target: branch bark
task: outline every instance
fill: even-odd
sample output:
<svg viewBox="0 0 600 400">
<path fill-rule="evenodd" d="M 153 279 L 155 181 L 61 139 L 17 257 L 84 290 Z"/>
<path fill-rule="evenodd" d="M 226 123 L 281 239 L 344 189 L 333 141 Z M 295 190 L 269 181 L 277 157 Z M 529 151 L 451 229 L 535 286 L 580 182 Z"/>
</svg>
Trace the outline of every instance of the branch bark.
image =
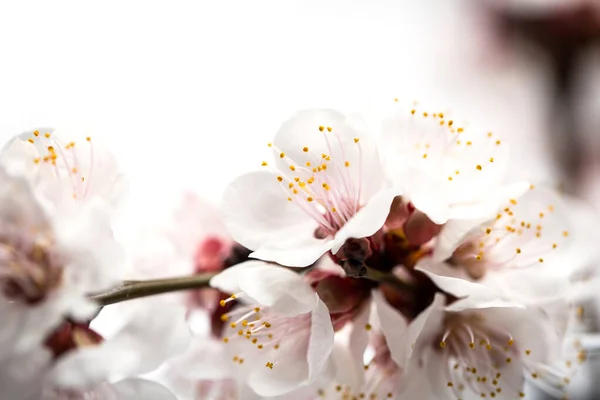
<svg viewBox="0 0 600 400">
<path fill-rule="evenodd" d="M 190 276 L 160 279 L 141 281 L 125 281 L 122 285 L 107 292 L 89 296 L 90 300 L 97 302 L 101 306 L 108 305 L 128 300 L 166 293 L 176 291 L 205 288 L 209 286 L 209 281 L 216 274 L 199 274 Z"/>
</svg>

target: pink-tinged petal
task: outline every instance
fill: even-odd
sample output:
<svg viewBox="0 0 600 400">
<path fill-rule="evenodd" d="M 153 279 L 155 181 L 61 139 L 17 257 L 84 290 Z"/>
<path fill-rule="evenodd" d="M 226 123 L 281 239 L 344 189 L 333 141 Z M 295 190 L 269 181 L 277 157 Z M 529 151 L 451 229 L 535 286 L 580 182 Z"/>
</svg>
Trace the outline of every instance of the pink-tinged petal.
<svg viewBox="0 0 600 400">
<path fill-rule="evenodd" d="M 250 387 L 258 394 L 265 397 L 282 395 L 290 392 L 302 386 L 311 385 L 321 378 L 323 373 L 329 372 L 329 358 L 334 344 L 334 333 L 327 307 L 319 300 L 310 317 L 311 329 L 293 342 L 289 341 L 282 343 L 278 351 L 286 355 L 278 360 L 272 368 L 258 367 L 252 370 L 247 381 Z"/>
<path fill-rule="evenodd" d="M 198 250 L 199 245 L 210 237 L 221 242 L 224 248 L 228 248 L 230 244 L 231 240 L 221 217 L 218 207 L 203 199 L 191 191 L 186 191 L 181 197 L 177 206 L 172 215 L 172 224 L 167 232 L 168 236 L 181 252 L 188 254 L 191 259 Z"/>
<path fill-rule="evenodd" d="M 249 249 L 255 250 L 268 243 L 273 246 L 282 241 L 290 240 L 296 226 L 312 220 L 309 216 L 303 213 L 301 209 L 291 201 L 287 201 L 288 196 L 282 188 L 277 179 L 277 174 L 266 171 L 260 171 L 243 175 L 234 180 L 227 188 L 224 194 L 221 210 L 224 222 L 233 239 Z M 318 227 L 315 221 L 313 231 Z"/>
<path fill-rule="evenodd" d="M 317 381 L 322 373 L 326 366 L 333 348 L 334 340 L 334 332 L 329 311 L 324 303 L 318 298 L 317 305 L 311 314 L 311 326 L 307 357 L 308 366 L 309 372 L 306 384 L 311 384 Z"/>
<path fill-rule="evenodd" d="M 291 267 L 302 267 L 310 265 L 317 261 L 321 256 L 329 251 L 335 242 L 330 238 L 318 239 L 314 236 L 315 228 L 315 224 L 311 220 L 279 232 L 282 236 L 276 240 L 269 241 L 250 254 L 250 257 L 266 261 L 276 262 L 279 264 Z"/>
<path fill-rule="evenodd" d="M 384 178 L 377 148 L 375 141 L 362 128 L 357 118 L 345 116 L 335 110 L 319 109 L 302 110 L 287 121 L 283 123 L 273 142 L 273 146 L 286 155 L 285 159 L 275 158 L 276 165 L 284 174 L 288 172 L 289 163 L 302 166 L 308 161 L 315 165 L 315 161 L 319 163 L 323 154 L 330 156 L 330 161 L 338 167 L 327 169 L 327 176 L 333 177 L 336 182 L 341 175 L 348 175 L 356 189 L 361 181 L 361 203 L 367 201 L 373 193 L 380 189 Z"/>
<path fill-rule="evenodd" d="M 336 233 L 333 246 L 331 250 L 335 255 L 349 238 L 361 238 L 368 237 L 374 234 L 383 227 L 390 210 L 393 199 L 402 193 L 397 189 L 391 189 L 378 192 L 372 197 L 366 205 L 362 208 Z"/>
<path fill-rule="evenodd" d="M 167 388 L 156 382 L 154 382 L 137 378 L 130 378 L 118 382 L 110 386 L 110 392 L 116 396 L 114 400 L 177 400 L 174 394 L 170 392 Z"/>
<path fill-rule="evenodd" d="M 401 366 L 404 366 L 398 361 L 404 359 L 405 347 L 406 343 L 402 343 L 401 339 L 405 333 L 407 328 L 407 321 L 399 312 L 390 305 L 379 290 L 372 290 L 372 296 L 375 307 L 376 315 L 381 329 L 386 339 L 386 342 L 395 361 Z"/>
<path fill-rule="evenodd" d="M 225 270 L 211 279 L 210 285 L 226 292 L 233 293 L 242 292 L 259 304 L 270 307 L 274 311 L 290 317 L 309 312 L 314 309 L 317 304 L 318 297 L 308 283 L 297 273 L 282 267 L 258 261 L 247 261 Z M 245 301 L 244 296 L 239 299 Z"/>
</svg>

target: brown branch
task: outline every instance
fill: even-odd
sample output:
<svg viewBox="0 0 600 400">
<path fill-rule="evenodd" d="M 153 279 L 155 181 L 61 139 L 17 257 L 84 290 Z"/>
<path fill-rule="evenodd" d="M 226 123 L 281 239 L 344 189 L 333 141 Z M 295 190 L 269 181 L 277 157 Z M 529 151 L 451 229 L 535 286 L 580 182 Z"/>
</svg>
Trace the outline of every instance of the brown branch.
<svg viewBox="0 0 600 400">
<path fill-rule="evenodd" d="M 210 279 L 216 274 L 198 274 L 189 276 L 141 281 L 126 281 L 120 286 L 103 293 L 92 295 L 89 298 L 103 306 L 133 299 L 155 295 L 176 291 L 196 289 L 208 287 Z"/>
</svg>

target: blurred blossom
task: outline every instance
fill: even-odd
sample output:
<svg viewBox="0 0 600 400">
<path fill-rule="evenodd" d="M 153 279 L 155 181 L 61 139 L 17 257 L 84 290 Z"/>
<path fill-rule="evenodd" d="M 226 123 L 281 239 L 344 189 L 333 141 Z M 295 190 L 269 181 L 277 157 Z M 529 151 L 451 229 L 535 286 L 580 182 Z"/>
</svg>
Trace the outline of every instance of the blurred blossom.
<svg viewBox="0 0 600 400">
<path fill-rule="evenodd" d="M 443 399 L 597 398 L 600 341 L 600 253 L 596 242 L 600 194 L 600 143 L 597 138 L 600 106 L 600 3 L 595 0 L 464 1 L 416 4 L 379 0 L 369 3 L 299 2 L 238 5 L 198 16 L 180 6 L 133 8 L 83 19 L 94 29 L 95 19 L 102 20 L 102 35 L 110 37 L 123 21 L 147 43 L 151 57 L 121 31 L 110 42 L 129 86 L 99 77 L 95 91 L 110 93 L 111 103 L 76 105 L 77 114 L 102 109 L 103 130 L 120 114 L 124 125 L 113 125 L 112 138 L 82 130 L 38 128 L 8 138 L 0 155 L 0 400 L 168 399 L 194 400 Z M 60 18 L 41 40 L 45 44 L 60 38 Z M 155 58 L 165 58 L 169 79 L 156 72 Z M 84 39 L 85 25 L 67 33 L 70 40 Z M 18 95 L 14 104 L 38 104 L 36 97 Z M 186 55 L 202 54 L 202 66 Z M 136 104 L 132 92 L 149 97 Z M 170 35 L 195 41 L 161 40 Z M 88 71 L 84 62 L 71 73 Z M 170 30 L 162 17 L 174 19 Z"/>
</svg>

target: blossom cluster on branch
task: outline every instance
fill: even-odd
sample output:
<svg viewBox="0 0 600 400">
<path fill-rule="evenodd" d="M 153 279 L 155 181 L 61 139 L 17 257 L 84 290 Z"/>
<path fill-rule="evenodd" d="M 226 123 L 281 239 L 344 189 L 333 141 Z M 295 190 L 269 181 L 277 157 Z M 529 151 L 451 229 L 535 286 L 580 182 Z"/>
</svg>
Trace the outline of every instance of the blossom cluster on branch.
<svg viewBox="0 0 600 400">
<path fill-rule="evenodd" d="M 395 103 L 393 112 L 382 119 L 379 129 L 368 129 L 360 118 L 325 109 L 299 111 L 283 124 L 267 147 L 271 158 L 257 161 L 258 169 L 236 178 L 226 189 L 218 209 L 191 192 L 183 193 L 168 222 L 150 232 L 141 228 L 135 244 L 119 234 L 127 182 L 117 165 L 116 158 L 93 138 L 46 129 L 32 130 L 10 139 L 0 156 L 0 399 L 210 399 L 214 400 L 291 399 L 518 399 L 526 396 L 527 381 L 558 397 L 569 393 L 569 385 L 594 349 L 595 332 L 583 307 L 597 301 L 596 249 L 584 240 L 597 216 L 583 205 L 541 182 L 507 181 L 506 170 L 511 162 L 508 145 L 499 132 L 490 132 L 445 110 Z M 97 328 L 108 322 L 112 329 Z"/>
</svg>

